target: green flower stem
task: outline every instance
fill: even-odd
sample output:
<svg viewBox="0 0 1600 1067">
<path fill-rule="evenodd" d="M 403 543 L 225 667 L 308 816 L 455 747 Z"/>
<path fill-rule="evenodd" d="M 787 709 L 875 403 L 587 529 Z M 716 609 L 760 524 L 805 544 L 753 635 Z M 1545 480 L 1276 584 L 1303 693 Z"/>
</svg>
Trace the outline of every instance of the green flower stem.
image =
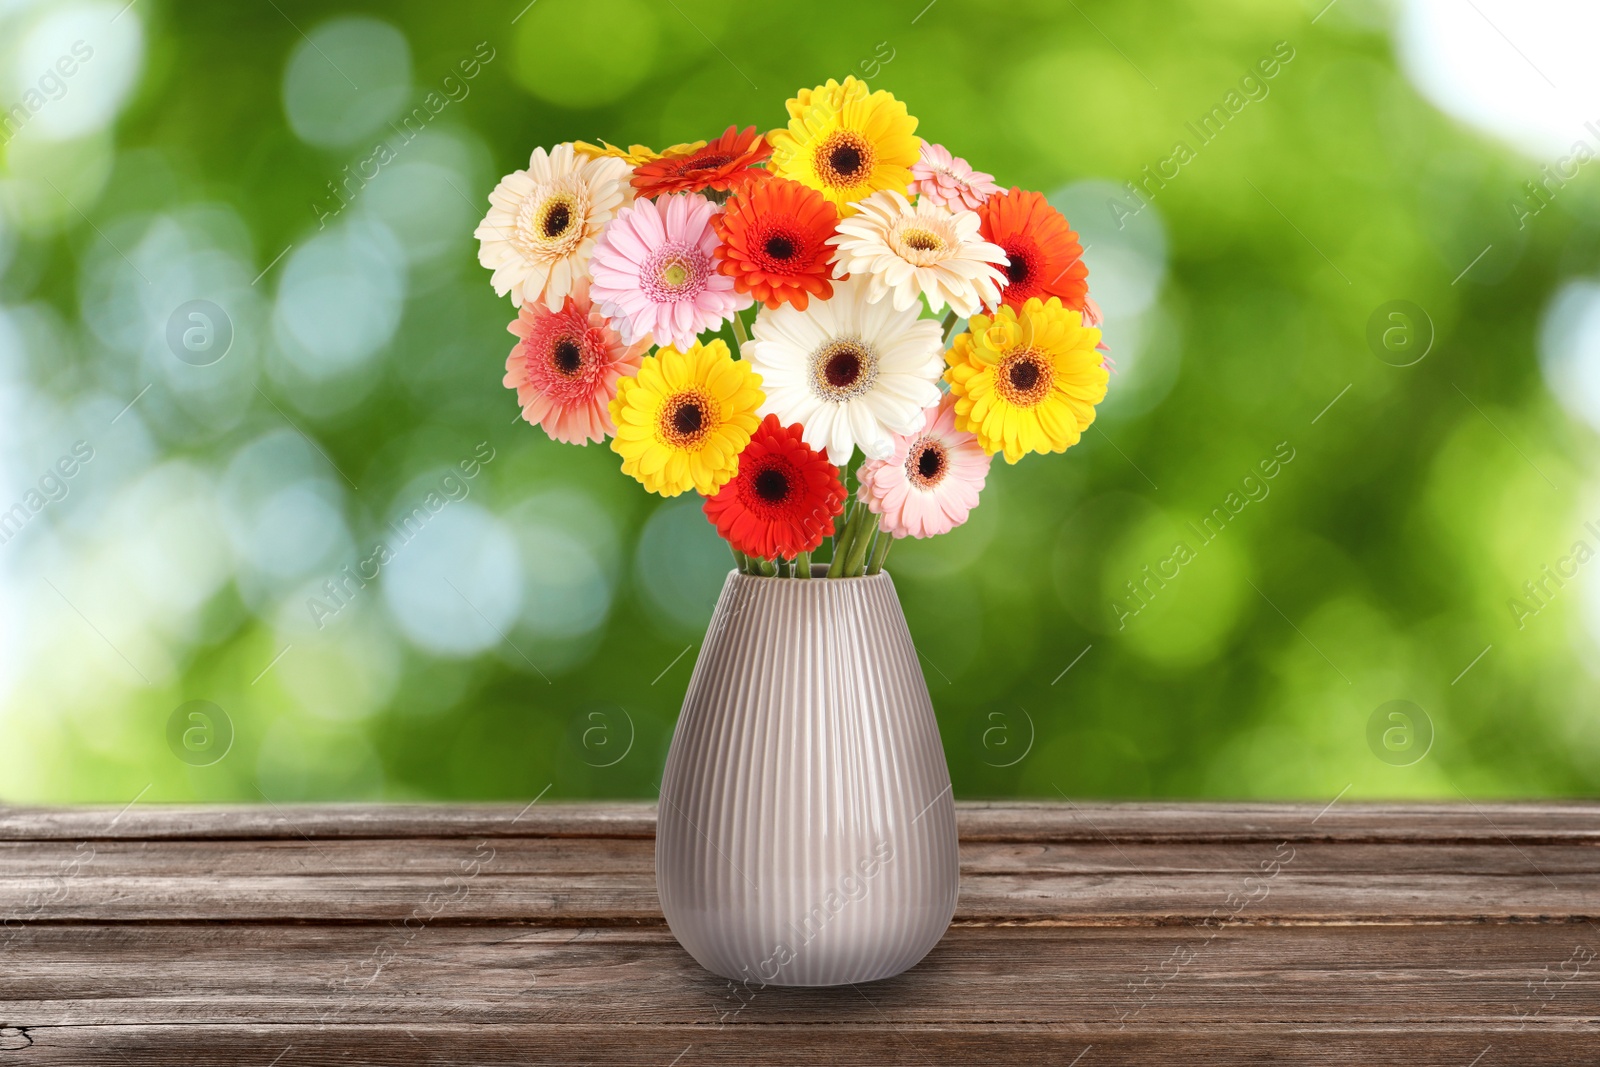
<svg viewBox="0 0 1600 1067">
<path fill-rule="evenodd" d="M 861 576 L 873 535 L 877 531 L 879 518 L 862 504 L 858 504 L 858 510 L 866 516 L 859 525 L 845 560 L 843 571 L 844 575 L 851 577 Z"/>
<path fill-rule="evenodd" d="M 812 576 L 810 572 L 811 566 L 811 552 L 802 552 L 796 556 L 794 577 L 801 579 L 808 579 Z"/>
<path fill-rule="evenodd" d="M 767 577 L 772 577 L 776 575 L 777 571 L 775 563 L 772 560 L 762 559 L 754 561 L 754 565 L 758 574 Z"/>
<path fill-rule="evenodd" d="M 730 546 L 730 550 L 734 558 L 738 572 L 742 574 L 749 574 L 749 561 L 747 556 L 739 550 Z"/>
<path fill-rule="evenodd" d="M 845 566 L 847 558 L 852 549 L 857 532 L 862 524 L 862 516 L 867 509 L 858 503 L 851 511 L 843 532 L 837 540 L 827 576 L 829 578 L 837 578 L 845 576 Z"/>
<path fill-rule="evenodd" d="M 942 329 L 943 343 L 948 344 L 952 332 L 959 319 L 957 312 L 952 308 L 947 314 L 942 323 Z"/>
<path fill-rule="evenodd" d="M 742 355 L 742 349 L 751 340 L 739 312 L 735 312 L 732 317 L 732 326 L 734 335 L 738 343 L 738 354 Z"/>
<path fill-rule="evenodd" d="M 877 539 L 870 554 L 866 574 L 873 575 L 880 573 L 894 537 L 886 531 L 880 529 Z"/>
</svg>

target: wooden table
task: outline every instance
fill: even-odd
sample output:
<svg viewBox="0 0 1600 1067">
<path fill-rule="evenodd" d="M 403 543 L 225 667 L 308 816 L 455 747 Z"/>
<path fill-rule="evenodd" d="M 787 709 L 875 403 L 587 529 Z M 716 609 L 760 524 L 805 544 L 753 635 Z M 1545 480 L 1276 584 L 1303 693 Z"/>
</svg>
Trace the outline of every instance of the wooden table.
<svg viewBox="0 0 1600 1067">
<path fill-rule="evenodd" d="M 156 808 L 0 811 L 0 1067 L 99 1064 L 629 1064 L 1078 1064 L 1394 1063 L 1483 1067 L 1600 1063 L 1600 805 L 1245 805 L 961 804 L 962 892 L 954 927 L 917 969 L 885 982 L 826 990 L 739 989 L 701 970 L 665 929 L 652 882 L 654 810 L 643 804 L 557 805 L 525 807 Z"/>
</svg>

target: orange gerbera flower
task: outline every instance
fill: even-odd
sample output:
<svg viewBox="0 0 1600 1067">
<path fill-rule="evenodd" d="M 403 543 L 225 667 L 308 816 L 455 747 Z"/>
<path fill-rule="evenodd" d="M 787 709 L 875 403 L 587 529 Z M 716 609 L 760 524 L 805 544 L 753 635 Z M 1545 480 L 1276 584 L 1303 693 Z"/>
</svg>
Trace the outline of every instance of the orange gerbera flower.
<svg viewBox="0 0 1600 1067">
<path fill-rule="evenodd" d="M 749 181 L 764 177 L 766 172 L 755 168 L 771 155 L 771 149 L 752 125 L 741 132 L 731 125 L 718 139 L 689 154 L 649 161 L 635 168 L 631 181 L 638 196 L 649 198 L 676 192 L 695 192 L 707 189 L 727 191 Z"/>
<path fill-rule="evenodd" d="M 825 241 L 834 234 L 838 218 L 838 209 L 819 192 L 790 179 L 774 178 L 745 185 L 727 202 L 724 212 L 713 216 L 712 223 L 722 243 L 715 249 L 719 273 L 732 277 L 737 291 L 749 294 L 775 310 L 785 301 L 804 311 L 812 295 L 825 300 L 833 295 L 830 279 L 832 248 Z"/>
<path fill-rule="evenodd" d="M 1040 193 L 1016 189 L 994 194 L 977 209 L 981 221 L 980 232 L 984 239 L 1003 249 L 1009 261 L 1005 269 L 1009 282 L 1001 289 L 1001 303 L 1019 311 L 1030 298 L 1058 298 L 1064 306 L 1082 312 L 1087 291 L 1087 268 L 1081 259 L 1083 250 L 1077 235 L 1064 217 Z"/>
</svg>

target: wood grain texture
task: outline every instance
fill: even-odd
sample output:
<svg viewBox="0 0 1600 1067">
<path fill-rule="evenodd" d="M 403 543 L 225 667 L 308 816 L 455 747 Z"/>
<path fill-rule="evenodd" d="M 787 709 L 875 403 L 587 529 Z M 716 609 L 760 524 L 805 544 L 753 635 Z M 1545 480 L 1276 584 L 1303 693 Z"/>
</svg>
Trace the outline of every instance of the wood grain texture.
<svg viewBox="0 0 1600 1067">
<path fill-rule="evenodd" d="M 1480 1066 L 1600 1063 L 1600 804 L 1438 806 L 961 804 L 962 891 L 954 927 L 920 966 L 889 981 L 822 991 L 736 986 L 700 970 L 665 929 L 653 886 L 653 809 L 643 804 L 564 805 L 0 810 L 0 1066 L 88 1064 L 664 1064 L 1118 1064 L 1393 1063 Z"/>
</svg>

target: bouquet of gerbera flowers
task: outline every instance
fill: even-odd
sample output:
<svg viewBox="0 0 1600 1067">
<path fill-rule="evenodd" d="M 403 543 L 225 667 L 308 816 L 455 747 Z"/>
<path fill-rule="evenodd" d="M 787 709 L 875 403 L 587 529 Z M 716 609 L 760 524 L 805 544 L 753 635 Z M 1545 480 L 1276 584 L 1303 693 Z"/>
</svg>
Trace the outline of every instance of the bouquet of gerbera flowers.
<svg viewBox="0 0 1600 1067">
<path fill-rule="evenodd" d="M 789 124 L 762 137 L 752 128 L 664 150 L 577 142 L 533 150 L 528 166 L 503 178 L 476 233 L 495 290 L 519 308 L 504 384 L 515 389 L 525 419 L 558 441 L 582 445 L 609 439 L 626 472 L 663 497 L 694 489 L 744 574 L 811 577 L 812 554 L 831 538 L 828 578 L 878 572 L 894 538 L 935 536 L 963 523 L 977 502 L 994 453 L 1013 464 L 1030 452 L 1061 452 L 1077 442 L 1106 394 L 1108 375 L 1077 233 L 1040 193 L 1001 188 L 946 149 L 916 137 L 917 120 L 891 95 L 850 77 L 800 92 L 787 103 Z M 840 474 L 854 468 L 852 495 Z M 945 345 L 963 317 L 968 328 Z"/>
</svg>

